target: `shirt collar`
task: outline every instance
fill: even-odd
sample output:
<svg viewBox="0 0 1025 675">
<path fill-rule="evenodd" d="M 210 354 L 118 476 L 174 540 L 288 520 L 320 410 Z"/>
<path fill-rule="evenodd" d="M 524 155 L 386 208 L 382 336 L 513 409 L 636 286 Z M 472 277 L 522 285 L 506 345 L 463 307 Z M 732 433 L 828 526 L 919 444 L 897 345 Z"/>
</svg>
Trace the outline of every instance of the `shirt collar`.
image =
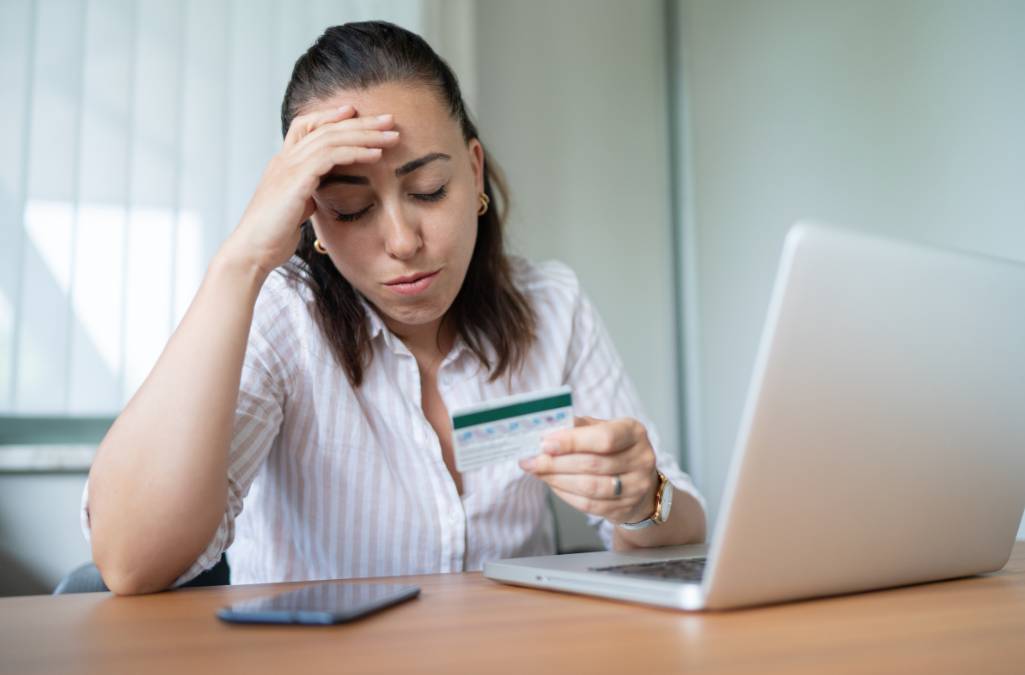
<svg viewBox="0 0 1025 675">
<path fill-rule="evenodd" d="M 358 292 L 356 294 L 363 307 L 368 325 L 368 333 L 371 343 L 379 337 L 383 340 L 386 347 L 396 354 L 413 356 L 404 343 L 394 335 L 384 322 L 377 309 Z"/>
<path fill-rule="evenodd" d="M 362 294 L 357 291 L 356 295 L 363 308 L 369 324 L 369 338 L 374 339 L 383 332 L 389 332 L 378 314 L 376 309 L 366 300 Z"/>
</svg>

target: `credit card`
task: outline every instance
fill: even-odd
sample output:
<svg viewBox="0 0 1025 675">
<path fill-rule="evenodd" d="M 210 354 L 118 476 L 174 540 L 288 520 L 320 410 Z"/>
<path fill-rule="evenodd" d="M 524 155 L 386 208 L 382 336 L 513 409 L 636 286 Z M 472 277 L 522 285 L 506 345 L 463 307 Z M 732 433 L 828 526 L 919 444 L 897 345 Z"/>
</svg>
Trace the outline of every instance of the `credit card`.
<svg viewBox="0 0 1025 675">
<path fill-rule="evenodd" d="M 458 409 L 452 412 L 454 454 L 458 471 L 465 472 L 503 461 L 539 454 L 542 436 L 548 432 L 573 426 L 572 395 L 569 386 L 556 389 L 512 396 Z"/>
</svg>

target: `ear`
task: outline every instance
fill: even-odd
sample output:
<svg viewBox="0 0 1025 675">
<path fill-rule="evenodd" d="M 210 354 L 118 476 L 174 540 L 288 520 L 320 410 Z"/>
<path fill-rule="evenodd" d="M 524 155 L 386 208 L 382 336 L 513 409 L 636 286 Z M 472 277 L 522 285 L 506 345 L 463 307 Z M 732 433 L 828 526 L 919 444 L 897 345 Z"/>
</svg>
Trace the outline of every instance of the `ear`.
<svg viewBox="0 0 1025 675">
<path fill-rule="evenodd" d="M 309 198 L 307 205 L 307 218 L 310 222 L 316 239 L 320 239 L 320 230 L 324 228 L 321 222 L 324 218 L 321 212 L 321 206 L 315 194 Z"/>
<path fill-rule="evenodd" d="M 320 227 L 318 210 L 314 210 L 314 212 L 309 216 L 308 220 L 309 220 L 314 233 L 315 238 L 319 238 L 319 231 Z"/>
<path fill-rule="evenodd" d="M 484 189 L 484 150 L 482 145 L 478 139 L 474 138 L 468 142 L 468 149 L 470 153 L 471 164 L 473 169 L 477 194 L 483 193 Z"/>
</svg>

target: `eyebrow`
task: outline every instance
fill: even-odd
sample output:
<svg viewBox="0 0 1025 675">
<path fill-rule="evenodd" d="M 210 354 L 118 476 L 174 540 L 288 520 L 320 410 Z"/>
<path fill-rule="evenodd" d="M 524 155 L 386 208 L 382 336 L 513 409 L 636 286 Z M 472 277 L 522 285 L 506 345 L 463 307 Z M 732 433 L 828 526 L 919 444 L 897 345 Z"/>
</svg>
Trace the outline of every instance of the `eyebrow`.
<svg viewBox="0 0 1025 675">
<path fill-rule="evenodd" d="M 451 160 L 450 156 L 446 154 L 437 152 L 433 152 L 416 159 L 410 161 L 395 169 L 395 176 L 402 177 L 435 160 Z M 337 183 L 355 185 L 369 185 L 369 180 L 366 176 L 362 176 L 343 174 L 327 174 L 321 178 L 318 188 Z"/>
<path fill-rule="evenodd" d="M 418 169 L 429 162 L 436 160 L 451 160 L 450 156 L 444 153 L 434 152 L 408 162 L 395 170 L 395 174 L 398 178 L 404 176 Z"/>
</svg>

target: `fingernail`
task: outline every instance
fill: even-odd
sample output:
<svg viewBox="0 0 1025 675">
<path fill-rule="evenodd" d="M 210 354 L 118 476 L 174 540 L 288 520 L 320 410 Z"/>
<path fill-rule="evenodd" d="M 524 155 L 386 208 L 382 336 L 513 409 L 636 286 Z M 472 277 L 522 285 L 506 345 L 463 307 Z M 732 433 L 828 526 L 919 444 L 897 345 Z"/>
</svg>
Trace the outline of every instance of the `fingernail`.
<svg viewBox="0 0 1025 675">
<path fill-rule="evenodd" d="M 520 460 L 519 464 L 521 468 L 527 471 L 530 471 L 534 469 L 536 464 L 536 459 L 533 457 L 530 457 Z"/>
<path fill-rule="evenodd" d="M 385 138 L 389 138 L 389 139 L 398 137 L 399 136 L 399 132 L 395 131 L 386 131 L 382 132 L 382 134 Z"/>
<path fill-rule="evenodd" d="M 392 114 L 384 114 L 376 116 L 378 117 L 376 118 L 381 121 L 389 121 L 393 118 Z"/>
<path fill-rule="evenodd" d="M 541 445 L 541 451 L 546 453 L 550 453 L 557 452 L 562 448 L 558 440 L 549 438 L 547 438 L 542 440 Z"/>
<path fill-rule="evenodd" d="M 349 103 L 345 105 L 341 106 L 337 109 L 337 112 L 346 112 L 352 109 L 352 107 Z"/>
</svg>

